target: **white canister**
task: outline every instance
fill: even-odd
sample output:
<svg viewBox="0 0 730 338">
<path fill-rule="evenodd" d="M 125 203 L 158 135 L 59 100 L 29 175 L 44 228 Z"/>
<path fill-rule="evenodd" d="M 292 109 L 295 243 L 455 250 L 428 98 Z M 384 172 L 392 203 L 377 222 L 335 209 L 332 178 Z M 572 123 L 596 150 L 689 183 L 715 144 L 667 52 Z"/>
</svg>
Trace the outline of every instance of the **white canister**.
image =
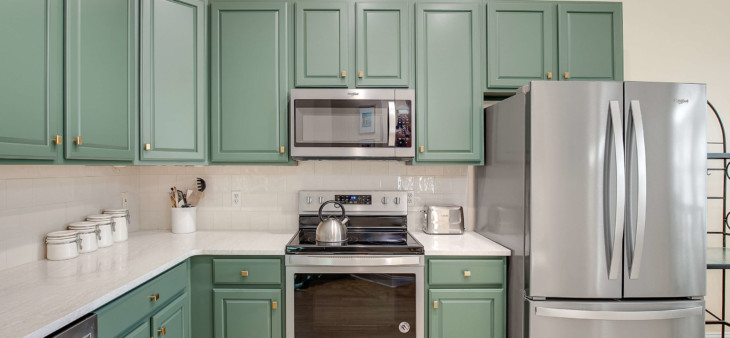
<svg viewBox="0 0 730 338">
<path fill-rule="evenodd" d="M 49 260 L 65 260 L 74 258 L 79 256 L 80 239 L 77 231 L 69 230 L 65 230 L 63 231 L 59 231 L 48 233 L 45 238 L 46 248 L 46 258 Z"/>
<path fill-rule="evenodd" d="M 110 215 L 97 214 L 99 215 L 91 215 L 86 218 L 87 221 L 96 222 L 99 231 L 98 244 L 98 248 L 103 248 L 111 246 L 114 244 L 113 233 L 114 224 Z"/>
<path fill-rule="evenodd" d="M 98 241 L 100 233 L 97 226 L 97 222 L 91 222 L 87 221 L 85 222 L 78 222 L 70 223 L 68 227 L 69 230 L 73 230 L 78 232 L 81 243 L 79 253 L 86 253 L 96 251 L 98 248 Z"/>
<path fill-rule="evenodd" d="M 180 234 L 187 233 L 191 233 L 196 231 L 196 217 L 197 219 L 196 207 L 190 207 L 186 208 L 171 208 L 172 233 Z"/>
<path fill-rule="evenodd" d="M 112 220 L 114 225 L 113 234 L 114 242 L 122 242 L 128 239 L 129 213 L 128 209 L 112 209 L 110 210 L 106 210 L 102 213 L 112 216 Z"/>
</svg>

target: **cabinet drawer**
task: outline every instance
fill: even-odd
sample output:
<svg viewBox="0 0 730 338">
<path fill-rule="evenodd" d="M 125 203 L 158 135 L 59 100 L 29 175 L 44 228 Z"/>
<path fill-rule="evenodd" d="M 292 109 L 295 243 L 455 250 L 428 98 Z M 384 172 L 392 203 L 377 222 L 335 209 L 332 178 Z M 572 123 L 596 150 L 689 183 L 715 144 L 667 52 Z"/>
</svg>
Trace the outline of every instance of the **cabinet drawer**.
<svg viewBox="0 0 730 338">
<path fill-rule="evenodd" d="M 188 279 L 187 263 L 183 263 L 111 302 L 96 311 L 98 317 L 99 337 L 106 337 L 115 336 L 127 330 L 132 325 L 161 308 L 185 289 Z"/>
<path fill-rule="evenodd" d="M 502 285 L 504 278 L 504 263 L 502 259 L 460 259 L 456 260 L 446 259 L 434 259 L 429 261 L 429 285 Z"/>
<path fill-rule="evenodd" d="M 281 284 L 281 262 L 277 259 L 213 259 L 213 278 L 215 284 Z"/>
</svg>

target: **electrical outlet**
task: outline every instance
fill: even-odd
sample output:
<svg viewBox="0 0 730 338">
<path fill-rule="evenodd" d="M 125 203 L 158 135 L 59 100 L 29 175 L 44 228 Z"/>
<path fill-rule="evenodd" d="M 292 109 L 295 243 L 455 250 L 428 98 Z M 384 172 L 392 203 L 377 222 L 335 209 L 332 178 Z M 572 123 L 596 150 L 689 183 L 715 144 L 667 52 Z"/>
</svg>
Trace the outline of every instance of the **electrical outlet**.
<svg viewBox="0 0 730 338">
<path fill-rule="evenodd" d="M 408 191 L 407 194 L 407 206 L 410 207 L 415 206 L 415 202 L 414 193 L 413 191 Z"/>
<path fill-rule="evenodd" d="M 233 191 L 231 197 L 231 204 L 233 208 L 241 208 L 241 192 L 239 191 Z"/>
<path fill-rule="evenodd" d="M 129 197 L 129 193 L 127 192 L 122 192 L 121 196 L 122 198 L 122 209 L 128 209 Z"/>
</svg>

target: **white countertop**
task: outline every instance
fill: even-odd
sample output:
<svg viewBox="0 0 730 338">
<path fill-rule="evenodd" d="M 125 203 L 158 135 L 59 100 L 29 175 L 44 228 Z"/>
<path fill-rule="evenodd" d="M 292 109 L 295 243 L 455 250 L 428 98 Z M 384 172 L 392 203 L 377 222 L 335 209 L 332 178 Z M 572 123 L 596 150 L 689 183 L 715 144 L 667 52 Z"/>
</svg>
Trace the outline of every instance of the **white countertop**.
<svg viewBox="0 0 730 338">
<path fill-rule="evenodd" d="M 293 237 L 292 233 L 225 231 L 201 231 L 190 234 L 175 234 L 165 231 L 143 231 L 131 233 L 128 241 L 65 261 L 40 261 L 0 271 L 0 337 L 16 337 L 21 336 L 42 337 L 60 328 L 131 290 L 190 257 L 198 255 L 283 255 L 286 243 Z M 417 231 L 413 236 L 424 245 L 426 255 L 459 255 L 506 256 L 510 254 L 509 250 L 473 232 L 468 232 L 460 236 L 433 236 Z"/>
</svg>

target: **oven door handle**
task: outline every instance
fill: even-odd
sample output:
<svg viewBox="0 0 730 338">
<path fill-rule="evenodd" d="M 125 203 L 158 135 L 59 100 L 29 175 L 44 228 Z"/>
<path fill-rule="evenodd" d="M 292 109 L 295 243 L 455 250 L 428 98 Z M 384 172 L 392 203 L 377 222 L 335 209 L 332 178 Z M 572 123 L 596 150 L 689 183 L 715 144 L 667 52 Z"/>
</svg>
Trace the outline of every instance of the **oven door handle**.
<svg viewBox="0 0 730 338">
<path fill-rule="evenodd" d="M 339 256 L 319 255 L 315 256 L 301 255 L 287 255 L 287 266 L 345 266 L 349 267 L 354 266 L 423 266 L 423 255 L 403 256 Z"/>
<path fill-rule="evenodd" d="M 388 138 L 388 146 L 391 147 L 395 146 L 396 123 L 395 101 L 388 101 L 388 125 L 389 129 Z"/>
</svg>

